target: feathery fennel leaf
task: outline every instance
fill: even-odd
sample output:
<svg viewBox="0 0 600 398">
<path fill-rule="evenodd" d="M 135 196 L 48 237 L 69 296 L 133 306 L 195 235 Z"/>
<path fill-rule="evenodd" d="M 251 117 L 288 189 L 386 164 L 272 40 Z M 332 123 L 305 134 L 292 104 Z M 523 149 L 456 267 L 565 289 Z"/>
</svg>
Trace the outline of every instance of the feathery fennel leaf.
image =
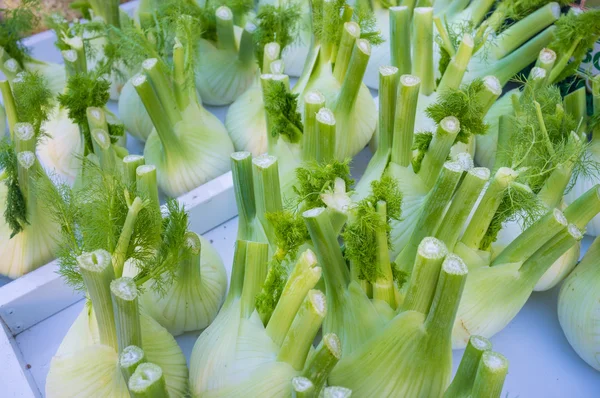
<svg viewBox="0 0 600 398">
<path fill-rule="evenodd" d="M 39 0 L 22 0 L 20 6 L 15 8 L 0 8 L 0 13 L 2 16 L 0 26 L 0 45 L 8 55 L 9 57 L 14 59 L 23 69 L 25 60 L 29 57 L 28 50 L 20 40 L 29 35 L 39 22 L 39 20 L 35 13 L 39 8 Z"/>
<path fill-rule="evenodd" d="M 273 227 L 275 235 L 275 243 L 277 247 L 277 251 L 274 255 L 280 262 L 288 255 L 293 259 L 296 255 L 301 245 L 310 240 L 310 236 L 303 219 L 298 213 L 285 210 L 266 214 L 267 220 Z"/>
<path fill-rule="evenodd" d="M 298 110 L 298 94 L 293 94 L 288 90 L 283 82 L 278 81 L 274 81 L 266 88 L 264 97 L 265 109 L 267 114 L 269 123 L 268 124 L 270 129 L 269 133 L 274 137 L 282 136 L 290 143 L 298 143 L 302 137 L 303 131 L 303 126 L 300 114 Z"/>
<path fill-rule="evenodd" d="M 341 178 L 345 183 L 347 192 L 353 186 L 354 182 L 350 174 L 350 165 L 351 159 L 347 159 L 343 161 L 334 160 L 329 163 L 327 162 L 320 163 L 316 162 L 306 162 L 300 167 L 296 168 L 296 176 L 298 183 L 292 188 L 298 197 L 298 205 L 302 205 L 304 209 L 308 209 L 326 206 L 319 195 L 333 188 L 336 178 Z"/>
<path fill-rule="evenodd" d="M 264 46 L 271 42 L 277 42 L 282 50 L 296 40 L 300 29 L 301 11 L 299 3 L 289 3 L 277 6 L 269 5 L 264 5 L 260 7 L 256 17 L 257 27 L 253 34 L 255 48 L 256 60 L 261 64 L 264 56 Z M 263 71 L 263 73 L 269 73 L 269 71 Z"/>
<path fill-rule="evenodd" d="M 41 130 L 41 126 L 48 118 L 53 106 L 53 94 L 49 88 L 47 79 L 37 72 L 22 72 L 16 80 L 12 85 L 17 115 L 19 122 L 31 123 L 38 140 L 43 134 Z"/>
<path fill-rule="evenodd" d="M 590 10 L 578 14 L 574 13 L 568 13 L 560 17 L 558 21 L 554 24 L 556 28 L 554 35 L 554 40 L 550 43 L 549 47 L 556 52 L 559 56 L 571 53 L 573 59 L 558 76 L 555 81 L 558 82 L 575 73 L 580 64 L 585 57 L 587 52 L 593 47 L 595 42 L 600 38 L 600 10 Z"/>
<path fill-rule="evenodd" d="M 413 151 L 417 151 L 417 155 L 411 160 L 412 167 L 415 173 L 419 172 L 424 157 L 426 153 L 433 138 L 433 132 L 419 132 L 414 135 L 413 143 L 411 148 Z"/>
<path fill-rule="evenodd" d="M 20 189 L 18 179 L 18 174 L 17 157 L 13 147 L 6 139 L 0 140 L 0 170 L 4 170 L 5 178 L 3 182 L 7 187 L 6 200 L 4 211 L 4 218 L 11 230 L 11 238 L 22 231 L 25 224 L 28 224 L 27 215 L 27 208 L 25 199 Z"/>
<path fill-rule="evenodd" d="M 455 116 L 460 121 L 460 131 L 456 138 L 456 142 L 468 143 L 469 138 L 473 135 L 481 135 L 486 133 L 489 127 L 484 121 L 484 110 L 477 97 L 484 88 L 483 80 L 477 79 L 472 82 L 457 89 L 450 89 L 444 90 L 438 94 L 439 98 L 435 103 L 426 108 L 425 113 L 438 125 L 446 116 Z"/>
<path fill-rule="evenodd" d="M 280 298 L 288 278 L 288 273 L 282 262 L 275 259 L 272 259 L 269 263 L 269 269 L 261 290 L 255 299 L 255 306 L 260 314 L 271 314 L 275 308 Z"/>
<path fill-rule="evenodd" d="M 388 243 L 386 249 L 390 248 L 389 234 L 391 229 L 390 224 L 391 219 L 399 220 L 401 213 L 402 194 L 399 189 L 397 181 L 393 177 L 385 176 L 379 181 L 371 182 L 372 193 L 358 203 L 352 213 L 351 220 L 346 226 L 342 234 L 345 245 L 345 256 L 359 271 L 358 278 L 374 283 L 380 275 L 381 269 L 377 263 L 377 254 L 379 249 L 377 242 L 377 233 L 385 232 L 388 237 Z M 377 213 L 376 206 L 378 201 L 385 201 L 387 206 L 386 218 L 382 219 L 381 215 Z M 396 269 L 396 279 L 402 283 L 402 276 Z"/>
</svg>

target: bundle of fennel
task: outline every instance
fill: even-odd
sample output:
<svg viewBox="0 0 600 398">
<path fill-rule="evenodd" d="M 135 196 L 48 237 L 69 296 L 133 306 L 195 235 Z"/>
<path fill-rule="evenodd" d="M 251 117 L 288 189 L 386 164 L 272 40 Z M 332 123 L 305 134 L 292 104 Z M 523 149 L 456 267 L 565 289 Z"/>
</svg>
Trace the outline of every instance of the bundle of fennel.
<svg viewBox="0 0 600 398">
<path fill-rule="evenodd" d="M 205 327 L 214 317 L 224 297 L 225 289 L 225 272 L 221 262 L 208 243 L 188 230 L 188 219 L 185 210 L 174 201 L 169 201 L 162 215 L 159 207 L 155 167 L 143 164 L 141 157 L 127 157 L 121 167 L 107 159 L 115 153 L 108 148 L 102 155 L 100 166 L 88 161 L 84 162 L 88 178 L 84 187 L 72 189 L 65 185 L 56 188 L 50 183 L 40 185 L 41 193 L 49 199 L 48 211 L 61 228 L 60 273 L 75 289 L 87 291 L 92 307 L 85 307 L 67 334 L 52 361 L 46 385 L 46 395 L 51 396 L 77 396 L 91 393 L 114 397 L 141 396 L 144 384 L 140 382 L 150 378 L 143 371 L 155 376 L 161 390 L 171 397 L 185 396 L 188 390 L 187 369 L 184 356 L 171 334 Z M 65 384 L 75 374 L 77 381 Z M 143 361 L 154 365 L 139 365 Z"/>
<path fill-rule="evenodd" d="M 22 72 L 12 81 L 12 89 L 7 80 L 0 81 L 0 87 L 7 115 L 10 138 L 4 137 L 0 140 L 0 196 L 4 214 L 0 222 L 0 254 L 3 260 L 0 269 L 0 273 L 14 279 L 45 264 L 53 258 L 59 247 L 53 238 L 59 232 L 59 225 L 45 212 L 46 199 L 38 193 L 38 185 L 39 181 L 49 181 L 49 177 L 41 166 L 36 153 L 36 149 L 44 134 L 43 126 L 52 108 L 52 93 L 44 76 L 35 72 Z"/>
</svg>

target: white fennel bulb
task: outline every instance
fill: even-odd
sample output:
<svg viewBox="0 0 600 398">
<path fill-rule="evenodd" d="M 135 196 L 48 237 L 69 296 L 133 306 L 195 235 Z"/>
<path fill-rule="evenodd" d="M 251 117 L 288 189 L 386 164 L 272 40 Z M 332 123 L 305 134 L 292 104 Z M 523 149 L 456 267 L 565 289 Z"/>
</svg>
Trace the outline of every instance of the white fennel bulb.
<svg viewBox="0 0 600 398">
<path fill-rule="evenodd" d="M 146 141 L 150 135 L 153 129 L 152 119 L 150 117 L 143 103 L 132 84 L 130 79 L 124 85 L 118 100 L 118 109 L 119 117 L 128 132 L 133 136 L 143 141 Z"/>
<path fill-rule="evenodd" d="M 44 123 L 42 127 L 46 135 L 40 142 L 37 147 L 37 154 L 40 161 L 46 170 L 72 185 L 76 178 L 81 167 L 81 157 L 83 156 L 84 146 L 81 139 L 81 134 L 78 125 L 71 120 L 68 116 L 68 111 L 61 107 L 57 107 L 52 113 L 49 120 Z"/>
<path fill-rule="evenodd" d="M 225 303 L 215 320 L 196 342 L 190 360 L 190 377 L 192 397 L 229 397 L 247 394 L 251 396 L 291 396 L 290 382 L 293 377 L 301 375 L 315 336 L 326 312 L 326 301 L 323 293 L 311 289 L 321 276 L 321 269 L 315 266 L 316 258 L 312 252 L 308 251 L 301 255 L 293 270 L 270 319 L 265 327 L 255 308 L 255 297 L 260 291 L 267 273 L 268 247 L 266 243 L 249 242 L 237 240 L 229 294 Z"/>
<path fill-rule="evenodd" d="M 216 43 L 201 39 L 198 46 L 197 59 L 195 67 L 196 84 L 202 101 L 209 105 L 227 105 L 231 103 L 252 85 L 257 72 L 258 66 L 254 58 L 254 48 L 252 44 L 252 34 L 256 27 L 252 24 L 247 24 L 240 36 L 235 32 L 240 28 L 234 27 L 232 10 L 225 6 L 216 9 L 217 31 L 217 39 Z"/>
<path fill-rule="evenodd" d="M 186 361 L 184 356 L 172 335 L 149 316 L 138 310 L 138 293 L 135 283 L 131 278 L 114 279 L 114 272 L 110 254 L 102 249 L 91 253 L 85 253 L 78 257 L 78 263 L 92 303 L 92 308 L 85 306 L 67 333 L 51 362 L 46 382 L 46 394 L 49 398 L 58 397 L 99 396 L 121 398 L 130 397 L 125 376 L 120 370 L 119 353 L 131 345 L 143 347 L 146 361 L 156 364 L 162 368 L 169 397 L 183 397 L 187 392 L 188 386 Z"/>
<path fill-rule="evenodd" d="M 227 285 L 227 281 L 225 269 L 219 254 L 207 240 L 192 232 L 188 232 L 187 239 L 189 249 L 191 253 L 180 263 L 175 280 L 167 287 L 165 292 L 157 292 L 149 288 L 144 292 L 141 298 L 141 304 L 144 310 L 172 334 L 176 336 L 185 332 L 201 330 L 207 327 L 214 319 L 224 299 Z"/>
<path fill-rule="evenodd" d="M 135 77 L 132 82 L 143 102 L 154 124 L 154 128 L 146 143 L 144 154 L 147 162 L 156 166 L 159 186 L 168 196 L 176 197 L 230 170 L 229 155 L 235 150 L 224 126 L 217 117 L 206 110 L 198 101 L 193 82 L 183 76 L 175 76 L 173 80 L 174 92 L 169 89 L 168 84 L 159 84 L 171 79 L 164 71 L 164 64 L 156 59 L 150 59 L 143 62 L 144 75 L 140 74 Z M 175 45 L 174 54 L 175 71 L 184 70 L 184 50 L 180 43 Z M 162 111 L 169 108 L 168 112 Z"/>
<path fill-rule="evenodd" d="M 561 327 L 569 343 L 581 358 L 596 370 L 600 371 L 600 274 L 599 270 L 600 248 L 600 239 L 596 238 L 580 263 L 565 281 L 561 288 L 558 300 L 558 316 Z"/>
</svg>

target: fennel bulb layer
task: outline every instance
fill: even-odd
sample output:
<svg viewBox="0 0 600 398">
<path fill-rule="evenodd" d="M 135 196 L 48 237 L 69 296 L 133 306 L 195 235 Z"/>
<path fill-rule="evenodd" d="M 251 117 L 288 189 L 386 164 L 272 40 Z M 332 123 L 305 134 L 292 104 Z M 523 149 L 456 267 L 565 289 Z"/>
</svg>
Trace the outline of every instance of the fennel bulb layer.
<svg viewBox="0 0 600 398">
<path fill-rule="evenodd" d="M 600 272 L 598 265 L 600 242 L 597 238 L 582 261 L 565 281 L 560 291 L 558 302 L 558 316 L 560 324 L 567 339 L 572 347 L 581 358 L 596 370 L 600 371 Z"/>
<path fill-rule="evenodd" d="M 230 170 L 229 156 L 234 150 L 225 128 L 218 118 L 192 101 L 189 106 L 182 113 L 183 120 L 177 123 L 173 132 L 177 140 L 170 140 L 168 136 L 163 142 L 154 128 L 144 148 L 144 156 L 148 164 L 157 166 L 159 187 L 170 197 L 177 197 Z"/>
<path fill-rule="evenodd" d="M 118 109 L 119 117 L 128 132 L 135 137 L 143 141 L 147 140 L 153 128 L 152 120 L 150 118 L 144 105 L 132 84 L 131 85 L 131 79 L 124 85 L 118 100 Z"/>
<path fill-rule="evenodd" d="M 42 139 L 38 145 L 36 151 L 39 159 L 43 167 L 51 174 L 57 175 L 60 179 L 72 185 L 74 183 L 82 164 L 81 158 L 84 150 L 79 127 L 68 116 L 68 111 L 63 108 L 56 108 L 48 121 L 44 123 L 42 128 L 47 136 Z"/>
<path fill-rule="evenodd" d="M 59 233 L 59 228 L 41 202 L 35 199 L 35 194 L 32 199 L 28 201 L 27 216 L 29 223 L 24 225 L 21 232 L 11 238 L 12 231 L 3 216 L 0 220 L 0 256 L 2 260 L 0 264 L 0 275 L 4 275 L 10 278 L 17 278 L 44 265 L 53 259 L 58 246 L 56 239 Z M 0 183 L 0 203 L 5 204 L 7 199 L 7 188 L 4 183 Z"/>
<path fill-rule="evenodd" d="M 234 101 L 229 108 L 226 116 L 225 125 L 236 151 L 248 151 L 254 156 L 258 156 L 267 152 L 267 130 L 265 112 L 262 90 L 258 81 L 254 84 Z"/>
<path fill-rule="evenodd" d="M 63 91 L 66 84 L 66 73 L 64 65 L 36 60 L 32 60 L 25 63 L 25 69 L 29 71 L 41 73 L 47 80 L 49 85 L 49 89 L 56 95 Z"/>
<path fill-rule="evenodd" d="M 117 352 L 111 347 L 100 344 L 96 319 L 92 309 L 86 306 L 68 331 L 51 362 L 46 382 L 46 396 L 50 398 L 55 397 L 95 397 L 128 398 L 129 394 L 125 381 L 119 369 Z M 185 357 L 174 338 L 166 330 L 150 317 L 142 312 L 140 318 L 144 350 L 147 360 L 158 365 L 162 368 L 170 397 L 182 397 L 186 395 L 188 387 L 188 375 Z"/>
<path fill-rule="evenodd" d="M 251 86 L 255 78 L 258 66 L 252 59 L 250 62 L 242 62 L 238 57 L 237 51 L 231 50 L 222 50 L 218 48 L 212 43 L 202 38 L 199 42 L 195 77 L 198 91 L 203 102 L 209 105 L 226 105 L 230 104 Z"/>
<path fill-rule="evenodd" d="M 227 286 L 227 277 L 225 269 L 219 254 L 206 239 L 200 237 L 201 243 L 201 257 L 199 267 L 199 273 L 189 270 L 180 269 L 179 275 L 167 289 L 166 292 L 158 292 L 148 287 L 141 298 L 141 304 L 144 310 L 172 334 L 176 336 L 186 332 L 204 329 L 212 322 L 221 306 L 224 298 Z M 180 264 L 181 269 L 189 264 Z"/>
</svg>

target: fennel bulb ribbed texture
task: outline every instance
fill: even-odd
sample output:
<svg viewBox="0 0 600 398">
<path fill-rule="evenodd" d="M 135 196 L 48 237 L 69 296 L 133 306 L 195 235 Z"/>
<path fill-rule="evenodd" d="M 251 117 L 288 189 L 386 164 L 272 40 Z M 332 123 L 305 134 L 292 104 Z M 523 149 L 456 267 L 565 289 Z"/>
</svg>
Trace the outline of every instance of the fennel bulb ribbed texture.
<svg viewBox="0 0 600 398">
<path fill-rule="evenodd" d="M 81 159 L 84 150 L 78 125 L 71 120 L 66 109 L 58 107 L 54 111 L 49 120 L 44 123 L 42 128 L 47 136 L 43 137 L 37 147 L 36 151 L 39 159 L 43 167 L 52 174 L 56 175 L 62 180 L 72 185 L 75 181 L 82 163 Z"/>
<path fill-rule="evenodd" d="M 131 79 L 124 85 L 118 100 L 118 108 L 119 118 L 123 123 L 128 133 L 143 141 L 147 140 L 153 128 L 152 120 L 151 120 L 143 103 L 139 97 L 132 84 L 131 85 Z"/>
<path fill-rule="evenodd" d="M 86 306 L 68 331 L 51 362 L 46 382 L 46 396 L 50 398 L 55 397 L 101 397 L 128 398 L 129 394 L 124 378 L 119 370 L 117 353 L 114 348 L 100 343 L 97 324 L 93 310 Z M 147 360 L 162 367 L 168 391 L 171 397 L 184 397 L 188 387 L 186 360 L 175 339 L 161 326 L 149 316 L 142 312 L 140 318 L 144 350 Z"/>
<path fill-rule="evenodd" d="M 265 111 L 261 86 L 256 82 L 230 105 L 226 116 L 225 125 L 230 136 L 236 151 L 246 151 L 251 152 L 253 156 L 258 156 L 267 152 L 267 131 Z"/>
<path fill-rule="evenodd" d="M 181 264 L 175 279 L 164 292 L 157 292 L 148 287 L 141 297 L 140 303 L 144 310 L 172 334 L 176 336 L 189 331 L 197 331 L 205 328 L 212 322 L 221 306 L 225 295 L 227 284 L 226 272 L 219 254 L 206 239 L 198 236 L 200 244 L 200 262 L 196 257 L 189 263 Z M 124 274 L 128 277 L 131 268 Z M 194 266 L 198 269 L 190 269 Z"/>
<path fill-rule="evenodd" d="M 228 171 L 230 167 L 228 155 L 234 151 L 233 146 L 221 121 L 214 115 L 202 107 L 193 102 L 182 113 L 183 120 L 176 124 L 175 129 L 172 133 L 179 139 L 174 148 L 171 147 L 171 143 L 163 143 L 155 129 L 149 136 L 144 149 L 144 156 L 148 164 L 156 165 L 158 173 L 158 183 L 162 190 L 171 197 L 176 197 Z"/>
<path fill-rule="evenodd" d="M 0 257 L 2 261 L 0 265 L 0 275 L 4 275 L 10 278 L 17 278 L 44 265 L 52 260 L 58 247 L 55 239 L 59 232 L 59 227 L 48 213 L 43 203 L 36 199 L 34 193 L 28 201 L 27 212 L 29 223 L 23 226 L 23 230 L 11 238 L 12 230 L 6 222 L 4 217 L 0 218 Z M 6 203 L 7 188 L 4 183 L 0 183 L 0 203 Z"/>
<path fill-rule="evenodd" d="M 567 278 L 561 288 L 558 300 L 558 318 L 563 331 L 571 346 L 582 359 L 595 369 L 600 371 L 600 271 L 599 265 L 600 253 L 600 241 L 598 237 L 591 246 L 581 262 Z"/>
</svg>

